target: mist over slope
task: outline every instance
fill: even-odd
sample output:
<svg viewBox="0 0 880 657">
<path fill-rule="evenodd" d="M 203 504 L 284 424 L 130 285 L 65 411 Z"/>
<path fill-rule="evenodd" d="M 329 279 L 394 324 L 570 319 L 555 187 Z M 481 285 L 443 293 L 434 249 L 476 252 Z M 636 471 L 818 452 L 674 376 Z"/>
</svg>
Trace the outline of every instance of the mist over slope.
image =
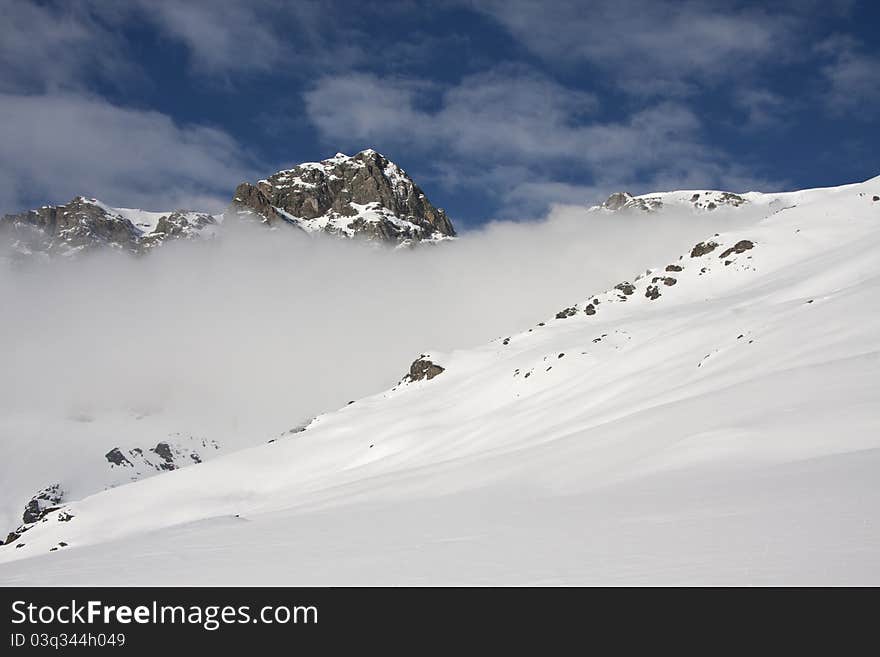
<svg viewBox="0 0 880 657">
<path fill-rule="evenodd" d="M 240 395 L 255 428 L 302 401 L 330 404 L 332 386 L 390 388 L 420 352 L 445 369 L 431 380 L 405 383 L 322 416 L 301 434 L 74 502 L 0 551 L 3 561 L 64 549 L 63 553 L 4 567 L 0 574 L 6 582 L 62 581 L 206 582 L 223 574 L 227 581 L 314 583 L 709 582 L 876 582 L 878 533 L 866 520 L 877 512 L 872 470 L 880 447 L 875 409 L 878 375 L 876 248 L 880 239 L 880 178 L 858 185 L 777 195 L 742 195 L 747 202 L 729 212 L 696 213 L 691 191 L 649 196 L 661 202 L 653 213 L 559 211 L 541 226 L 502 224 L 438 249 L 400 253 L 351 250 L 330 262 L 324 246 L 311 244 L 314 260 L 292 243 L 244 241 L 236 249 L 250 268 L 225 267 L 228 244 L 200 253 L 181 251 L 201 272 L 204 292 L 187 277 L 183 296 L 200 319 L 224 297 L 244 311 L 228 326 L 206 331 L 206 343 L 218 351 L 217 335 L 251 347 L 212 366 L 194 339 L 182 348 L 181 397 L 171 394 L 163 410 L 227 413 Z M 295 262 L 317 276 L 299 284 L 307 313 L 279 309 L 277 301 L 293 284 Z M 137 388 L 112 391 L 85 379 L 85 391 L 103 393 L 119 408 Z M 145 305 L 169 323 L 167 299 L 153 290 Z M 173 260 L 150 260 L 153 276 L 166 283 Z M 259 355 L 268 378 L 255 387 L 253 358 Z M 316 375 L 274 371 L 297 360 Z M 249 342 L 250 317 L 258 317 L 264 332 Z M 107 263 L 96 260 L 88 271 L 99 281 Z M 183 569 L 156 569 L 173 555 Z M 192 334 L 179 323 L 161 336 Z M 162 377 L 141 355 L 147 376 Z M 311 333 L 291 327 L 299 316 Z M 56 523 L 59 512 L 75 516 L 70 522 Z M 318 380 L 327 391 L 308 389 Z M 218 394 L 213 407 L 205 390 Z"/>
<path fill-rule="evenodd" d="M 691 237 L 744 221 L 748 212 L 696 213 L 679 209 L 656 215 L 588 213 L 583 207 L 558 207 L 541 223 L 498 222 L 448 243 L 398 251 L 233 222 L 212 241 L 171 243 L 143 258 L 99 250 L 69 262 L 63 259 L 19 265 L 1 261 L 0 302 L 7 311 L 0 327 L 0 355 L 7 375 L 0 379 L 0 427 L 6 452 L 0 470 L 3 529 L 18 524 L 23 506 L 42 487 L 62 482 L 72 498 L 95 491 L 96 472 L 108 470 L 104 454 L 113 448 L 145 450 L 177 434 L 217 442 L 223 450 L 267 441 L 323 412 L 397 383 L 421 351 L 476 345 L 518 328 L 522 330 L 592 289 L 603 288 L 664 253 L 678 253 Z M 97 479 L 107 486 L 120 477 Z"/>
</svg>

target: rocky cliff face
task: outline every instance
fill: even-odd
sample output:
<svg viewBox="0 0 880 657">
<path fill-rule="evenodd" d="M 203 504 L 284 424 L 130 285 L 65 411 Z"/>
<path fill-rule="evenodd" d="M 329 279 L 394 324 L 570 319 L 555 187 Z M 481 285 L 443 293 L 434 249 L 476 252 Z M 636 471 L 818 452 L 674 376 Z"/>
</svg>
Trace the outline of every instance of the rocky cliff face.
<svg viewBox="0 0 880 657">
<path fill-rule="evenodd" d="M 281 171 L 255 184 L 243 183 L 235 191 L 232 208 L 240 216 L 252 216 L 270 225 L 291 224 L 311 233 L 321 232 L 348 238 L 358 237 L 375 241 L 402 244 L 424 241 L 438 241 L 455 235 L 454 227 L 444 211 L 433 206 L 424 193 L 402 169 L 375 150 L 364 150 L 351 157 L 341 153 L 317 163 L 303 163 L 291 169 Z"/>
<path fill-rule="evenodd" d="M 218 222 L 212 215 L 179 210 L 165 213 L 113 208 L 98 201 L 80 196 L 63 205 L 43 207 L 23 213 L 3 216 L 0 220 L 0 231 L 5 234 L 17 252 L 25 254 L 39 252 L 67 255 L 79 251 L 102 247 L 111 247 L 135 253 L 142 252 L 169 239 L 197 237 Z"/>
</svg>

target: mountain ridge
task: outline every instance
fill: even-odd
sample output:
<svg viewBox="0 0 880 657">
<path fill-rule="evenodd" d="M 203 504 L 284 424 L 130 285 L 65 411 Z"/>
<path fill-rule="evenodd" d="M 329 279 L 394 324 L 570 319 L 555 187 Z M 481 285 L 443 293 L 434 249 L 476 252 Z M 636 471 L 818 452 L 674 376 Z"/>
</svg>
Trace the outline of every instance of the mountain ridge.
<svg viewBox="0 0 880 657">
<path fill-rule="evenodd" d="M 226 212 L 217 215 L 182 209 L 161 212 L 112 207 L 94 198 L 78 196 L 65 204 L 44 206 L 30 211 L 0 216 L 0 234 L 5 232 L 15 252 L 24 255 L 39 253 L 69 256 L 84 251 L 107 247 L 136 254 L 145 253 L 169 241 L 215 237 L 225 220 L 251 219 L 274 227 L 286 225 L 309 233 L 402 246 L 441 241 L 455 237 L 455 229 L 444 211 L 433 206 L 419 186 L 398 166 L 373 149 L 366 149 L 352 156 L 339 153 L 320 162 L 306 162 L 278 172 L 253 184 L 245 182 L 237 186 Z"/>
</svg>

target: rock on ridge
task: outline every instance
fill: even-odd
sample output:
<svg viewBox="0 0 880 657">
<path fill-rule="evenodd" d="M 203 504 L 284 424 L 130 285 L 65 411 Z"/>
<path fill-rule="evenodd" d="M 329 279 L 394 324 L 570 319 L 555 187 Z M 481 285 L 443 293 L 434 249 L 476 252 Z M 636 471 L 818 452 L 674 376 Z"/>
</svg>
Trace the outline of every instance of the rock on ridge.
<svg viewBox="0 0 880 657">
<path fill-rule="evenodd" d="M 691 207 L 696 210 L 712 211 L 722 206 L 738 207 L 748 202 L 743 196 L 731 192 L 719 191 L 683 191 L 681 192 L 669 192 L 635 196 L 627 192 L 616 192 L 610 195 L 601 205 L 590 208 L 590 210 L 602 210 L 614 212 L 636 210 L 646 212 L 658 211 L 666 205 Z"/>
</svg>

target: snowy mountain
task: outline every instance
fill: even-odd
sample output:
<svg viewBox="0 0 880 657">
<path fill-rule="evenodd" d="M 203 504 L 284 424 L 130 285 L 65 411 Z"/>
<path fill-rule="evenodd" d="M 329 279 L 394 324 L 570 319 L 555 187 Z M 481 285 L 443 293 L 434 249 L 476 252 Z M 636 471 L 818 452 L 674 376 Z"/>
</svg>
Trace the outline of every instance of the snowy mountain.
<svg viewBox="0 0 880 657">
<path fill-rule="evenodd" d="M 218 215 L 182 210 L 159 212 L 111 207 L 94 198 L 76 197 L 65 205 L 43 207 L 27 212 L 0 217 L 0 233 L 15 255 L 52 254 L 69 256 L 85 250 L 108 247 L 141 254 L 170 240 L 213 237 L 226 218 L 257 220 L 270 226 L 289 225 L 307 232 L 406 246 L 419 242 L 436 242 L 456 236 L 453 225 L 442 209 L 435 208 L 404 170 L 375 151 L 368 149 L 349 157 L 341 153 L 320 162 L 308 162 L 277 173 L 255 184 L 243 183 L 236 189 L 228 212 Z"/>
<path fill-rule="evenodd" d="M 270 225 L 289 223 L 310 233 L 319 232 L 347 238 L 360 237 L 375 241 L 405 244 L 421 241 L 437 241 L 455 236 L 453 225 L 443 210 L 435 208 L 416 184 L 400 167 L 371 148 L 350 156 L 341 153 L 320 162 L 303 163 L 291 169 L 281 171 L 254 184 L 243 183 L 234 191 L 233 208 L 241 215 L 251 214 Z"/>
<path fill-rule="evenodd" d="M 880 493 L 875 482 L 880 460 L 880 421 L 875 408 L 880 390 L 880 177 L 856 185 L 776 194 L 681 191 L 640 196 L 616 195 L 591 212 L 651 211 L 660 222 L 670 212 L 711 212 L 724 202 L 739 218 L 728 231 L 693 237 L 676 258 L 659 262 L 604 291 L 586 292 L 551 317 L 478 348 L 442 353 L 427 350 L 401 371 L 400 384 L 322 416 L 292 436 L 88 496 L 36 503 L 50 510 L 0 549 L 0 582 L 20 584 L 531 584 L 880 583 Z"/>
<path fill-rule="evenodd" d="M 153 248 L 170 239 L 204 237 L 212 234 L 223 217 L 182 210 L 162 212 L 149 212 L 144 210 L 111 207 L 96 199 L 79 196 L 64 205 L 43 207 L 24 213 L 4 216 L 0 221 L 0 232 L 11 244 L 13 252 L 23 255 L 38 253 L 58 254 L 68 256 L 84 250 L 106 247 L 137 253 Z"/>
</svg>

